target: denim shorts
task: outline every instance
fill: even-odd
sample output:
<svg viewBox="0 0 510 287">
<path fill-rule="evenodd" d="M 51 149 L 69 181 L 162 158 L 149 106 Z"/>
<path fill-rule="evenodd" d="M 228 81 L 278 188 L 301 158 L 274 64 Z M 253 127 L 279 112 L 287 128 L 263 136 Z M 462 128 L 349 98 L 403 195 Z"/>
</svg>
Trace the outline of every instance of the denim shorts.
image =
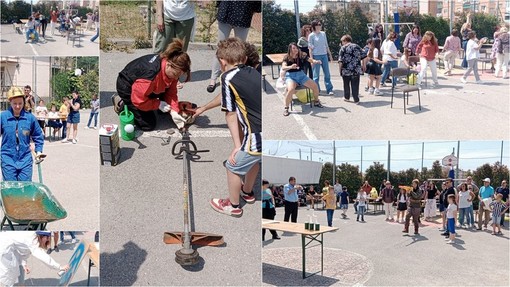
<svg viewBox="0 0 510 287">
<path fill-rule="evenodd" d="M 70 113 L 68 116 L 68 123 L 74 124 L 78 124 L 80 121 L 80 113 L 78 112 L 74 112 L 76 113 Z"/>
<path fill-rule="evenodd" d="M 236 165 L 231 165 L 228 160 L 224 162 L 225 167 L 230 171 L 235 174 L 240 175 L 245 175 L 254 165 L 259 163 L 261 158 L 261 156 L 257 155 L 252 155 L 244 151 L 238 151 L 235 156 Z"/>
<path fill-rule="evenodd" d="M 501 216 L 494 216 L 493 214 L 492 219 L 493 224 L 499 225 L 501 221 Z"/>
<path fill-rule="evenodd" d="M 447 221 L 447 228 L 449 233 L 451 234 L 455 234 L 455 219 L 453 218 L 448 218 Z"/>
<path fill-rule="evenodd" d="M 302 71 L 297 71 L 299 72 L 293 72 L 291 73 L 287 72 L 286 75 L 286 83 L 291 80 L 301 86 L 305 84 L 310 78 L 303 73 Z"/>
<path fill-rule="evenodd" d="M 340 209 L 348 209 L 348 204 L 340 204 Z"/>
</svg>

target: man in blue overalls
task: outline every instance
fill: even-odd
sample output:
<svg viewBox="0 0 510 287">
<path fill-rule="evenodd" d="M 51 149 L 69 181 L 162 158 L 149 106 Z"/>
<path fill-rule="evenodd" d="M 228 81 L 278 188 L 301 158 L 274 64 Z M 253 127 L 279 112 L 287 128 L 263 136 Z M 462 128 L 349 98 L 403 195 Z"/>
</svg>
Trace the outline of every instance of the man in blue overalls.
<svg viewBox="0 0 510 287">
<path fill-rule="evenodd" d="M 3 180 L 8 181 L 32 181 L 33 161 L 30 146 L 30 140 L 34 142 L 35 146 L 36 160 L 45 157 L 42 153 L 44 142 L 44 137 L 41 129 L 34 115 L 25 111 L 23 107 L 24 103 L 24 92 L 19 88 L 15 87 L 8 91 L 8 97 L 11 107 L 7 110 L 0 113 L 0 128 L 2 137 L 1 144 L 1 167 Z"/>
</svg>

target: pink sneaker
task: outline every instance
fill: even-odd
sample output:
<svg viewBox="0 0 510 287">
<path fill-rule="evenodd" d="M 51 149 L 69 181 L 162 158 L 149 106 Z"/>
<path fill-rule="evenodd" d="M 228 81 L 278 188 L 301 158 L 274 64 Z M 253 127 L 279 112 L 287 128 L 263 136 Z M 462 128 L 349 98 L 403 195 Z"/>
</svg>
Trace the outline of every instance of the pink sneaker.
<svg viewBox="0 0 510 287">
<path fill-rule="evenodd" d="M 241 217 L 243 213 L 243 211 L 240 207 L 235 208 L 232 206 L 229 199 L 220 199 L 214 198 L 210 200 L 210 204 L 213 209 L 220 213 L 221 213 L 235 217 Z"/>
<path fill-rule="evenodd" d="M 255 199 L 253 191 L 251 194 L 250 194 L 243 191 L 244 185 L 242 185 L 241 188 L 241 196 L 247 203 L 252 204 L 255 202 Z"/>
</svg>

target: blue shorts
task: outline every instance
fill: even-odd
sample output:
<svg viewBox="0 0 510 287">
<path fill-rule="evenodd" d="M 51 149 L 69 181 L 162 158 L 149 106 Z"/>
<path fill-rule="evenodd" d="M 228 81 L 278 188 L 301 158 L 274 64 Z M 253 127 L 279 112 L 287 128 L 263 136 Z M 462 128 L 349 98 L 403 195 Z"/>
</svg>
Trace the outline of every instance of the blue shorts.
<svg viewBox="0 0 510 287">
<path fill-rule="evenodd" d="M 440 203 L 439 206 L 439 210 L 440 212 L 444 212 L 445 210 L 445 209 L 444 205 Z"/>
<path fill-rule="evenodd" d="M 292 81 L 296 83 L 301 86 L 305 84 L 310 78 L 301 71 L 297 72 L 293 72 L 291 73 L 287 72 L 286 75 L 286 84 L 288 81 Z"/>
<path fill-rule="evenodd" d="M 500 225 L 501 220 L 501 216 L 498 216 L 492 215 L 492 218 L 493 224 L 498 225 Z"/>
<path fill-rule="evenodd" d="M 76 113 L 70 113 L 68 116 L 68 123 L 74 124 L 78 124 L 80 121 L 80 113 L 78 112 L 74 112 Z"/>
<path fill-rule="evenodd" d="M 449 233 L 451 234 L 455 234 L 455 219 L 453 218 L 448 218 L 447 221 L 447 228 Z"/>
<path fill-rule="evenodd" d="M 340 204 L 340 209 L 348 209 L 348 204 Z"/>
<path fill-rule="evenodd" d="M 259 163 L 261 158 L 261 156 L 257 155 L 252 155 L 244 151 L 238 151 L 235 156 L 236 165 L 231 165 L 228 160 L 224 162 L 225 167 L 230 171 L 235 174 L 240 175 L 245 175 L 254 165 Z"/>
</svg>

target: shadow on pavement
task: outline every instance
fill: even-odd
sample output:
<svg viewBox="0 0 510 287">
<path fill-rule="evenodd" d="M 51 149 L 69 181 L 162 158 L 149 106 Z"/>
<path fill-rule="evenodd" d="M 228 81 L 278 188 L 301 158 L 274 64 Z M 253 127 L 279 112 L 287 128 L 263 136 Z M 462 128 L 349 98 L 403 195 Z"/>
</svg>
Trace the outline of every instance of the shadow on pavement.
<svg viewBox="0 0 510 287">
<path fill-rule="evenodd" d="M 211 70 L 200 70 L 196 71 L 192 71 L 191 73 L 191 77 L 190 82 L 197 82 L 206 80 L 210 79 L 211 74 Z M 203 90 L 204 93 L 206 93 L 206 87 L 204 87 Z M 215 92 L 218 92 L 216 89 Z"/>
<path fill-rule="evenodd" d="M 264 263 L 262 265 L 263 273 L 263 277 L 262 279 L 263 283 L 272 285 L 277 286 L 328 286 L 333 285 L 339 281 L 338 279 L 328 277 L 317 274 L 314 275 L 305 279 L 302 279 L 302 271 L 282 267 L 270 264 Z M 307 275 L 311 275 L 308 272 Z"/>
<path fill-rule="evenodd" d="M 412 240 L 413 241 L 405 246 L 409 246 L 418 242 L 422 241 L 429 240 L 428 238 L 424 236 L 419 234 L 420 235 L 415 235 L 411 236 L 410 234 L 406 234 L 403 236 L 410 237 Z"/>
<path fill-rule="evenodd" d="M 126 161 L 132 158 L 133 155 L 135 150 L 134 148 L 125 147 L 121 147 L 121 153 L 119 161 L 118 165 L 119 164 L 121 164 Z"/>
<path fill-rule="evenodd" d="M 111 98 L 116 92 L 112 91 L 100 91 L 100 109 L 113 106 Z"/>
<path fill-rule="evenodd" d="M 28 279 L 26 279 L 25 282 L 26 286 L 57 286 L 59 283 L 59 279 L 51 278 L 33 278 L 35 279 L 30 278 Z M 86 285 L 86 281 L 85 284 L 83 285 Z"/>
<path fill-rule="evenodd" d="M 99 286 L 98 277 L 94 276 L 91 276 L 89 285 L 87 285 L 87 280 L 84 280 L 76 282 L 71 283 L 69 286 Z"/>
<path fill-rule="evenodd" d="M 100 256 L 101 267 L 100 272 L 102 275 L 101 285 L 131 286 L 136 282 L 138 270 L 145 261 L 148 253 L 133 242 L 130 241 L 123 245 L 123 250 L 115 253 L 110 253 L 102 252 Z"/>
</svg>

